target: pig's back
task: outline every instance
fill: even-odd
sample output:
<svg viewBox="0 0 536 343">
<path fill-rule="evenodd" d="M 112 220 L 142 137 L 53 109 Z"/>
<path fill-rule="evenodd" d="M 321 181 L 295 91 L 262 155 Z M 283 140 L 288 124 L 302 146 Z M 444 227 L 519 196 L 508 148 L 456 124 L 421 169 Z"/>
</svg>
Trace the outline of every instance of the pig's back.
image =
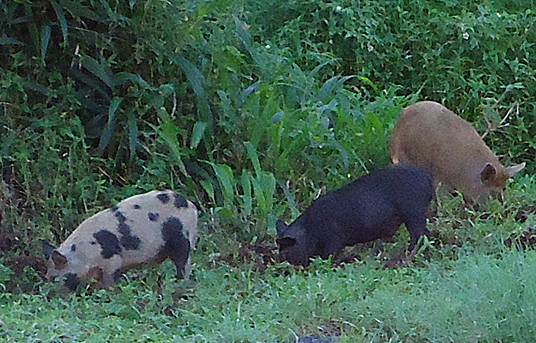
<svg viewBox="0 0 536 343">
<path fill-rule="evenodd" d="M 403 110 L 392 134 L 390 142 L 390 151 L 393 162 L 423 168 L 432 173 L 436 181 L 446 182 L 450 184 L 456 184 L 458 179 L 473 175 L 477 175 L 485 163 L 496 163 L 496 158 L 492 151 L 486 146 L 472 125 L 442 105 L 431 101 L 422 101 L 414 104 Z"/>
<path fill-rule="evenodd" d="M 397 230 L 402 218 L 414 212 L 425 212 L 434 194 L 433 178 L 424 170 L 406 166 L 391 166 L 364 176 L 337 190 L 331 192 L 321 197 L 314 202 L 307 211 L 307 221 L 310 226 L 314 226 L 321 222 L 323 226 L 328 226 L 332 223 L 336 223 L 338 228 L 353 234 L 358 229 L 361 235 L 371 229 L 371 235 L 362 235 L 362 241 L 367 241 L 384 236 L 388 236 Z M 380 231 L 381 227 L 387 231 L 385 235 Z"/>
</svg>

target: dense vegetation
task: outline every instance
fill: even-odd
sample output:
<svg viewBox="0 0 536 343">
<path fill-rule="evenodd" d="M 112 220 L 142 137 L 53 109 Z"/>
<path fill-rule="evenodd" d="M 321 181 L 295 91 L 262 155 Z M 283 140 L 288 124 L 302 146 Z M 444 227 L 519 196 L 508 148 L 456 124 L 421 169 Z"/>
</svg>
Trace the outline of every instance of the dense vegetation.
<svg viewBox="0 0 536 343">
<path fill-rule="evenodd" d="M 0 0 L 0 288 L 0 339 L 9 342 L 139 341 L 236 342 L 288 342 L 299 336 L 328 336 L 339 342 L 508 342 L 533 340 L 536 293 L 534 239 L 536 189 L 534 156 L 536 152 L 536 18 L 532 1 L 371 1 L 129 0 Z M 440 197 L 433 205 L 436 215 L 428 226 L 437 233 L 424 242 L 414 261 L 398 269 L 384 268 L 407 244 L 407 232 L 401 230 L 394 244 L 377 242 L 350 249 L 335 261 L 317 261 L 306 271 L 275 262 L 275 221 L 282 217 L 291 221 L 322 191 L 338 188 L 359 176 L 390 163 L 386 141 L 402 107 L 421 99 L 437 100 L 472 122 L 505 164 L 527 162 L 527 168 L 510 183 L 505 205 L 493 200 L 479 213 L 463 207 L 460 197 Z M 202 237 L 193 255 L 194 274 L 191 280 L 175 281 L 171 263 L 132 275 L 111 290 L 64 295 L 42 281 L 41 239 L 59 243 L 85 218 L 126 197 L 156 188 L 176 189 L 199 206 Z"/>
</svg>

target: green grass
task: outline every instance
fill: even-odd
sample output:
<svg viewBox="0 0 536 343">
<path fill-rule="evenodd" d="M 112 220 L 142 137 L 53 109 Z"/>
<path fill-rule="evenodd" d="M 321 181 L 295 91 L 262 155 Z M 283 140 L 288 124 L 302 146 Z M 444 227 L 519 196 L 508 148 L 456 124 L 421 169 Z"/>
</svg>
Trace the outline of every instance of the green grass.
<svg viewBox="0 0 536 343">
<path fill-rule="evenodd" d="M 226 239 L 217 233 L 204 235 L 197 251 L 193 254 L 194 274 L 190 280 L 179 281 L 174 278 L 174 266 L 170 261 L 140 273 L 128 273 L 130 280 L 123 280 L 107 291 L 83 291 L 79 294 L 58 293 L 53 284 L 39 284 L 35 294 L 18 294 L 4 293 L 0 296 L 0 337 L 7 342 L 57 342 L 128 341 L 139 342 L 162 341 L 195 342 L 289 342 L 296 336 L 325 335 L 334 337 L 336 342 L 480 342 L 529 341 L 533 338 L 532 320 L 536 314 L 536 277 L 532 271 L 536 268 L 536 252 L 531 248 L 524 250 L 514 243 L 509 249 L 504 242 L 516 232 L 525 232 L 534 227 L 536 216 L 530 213 L 524 221 L 516 220 L 517 211 L 524 200 L 536 197 L 536 183 L 533 178 L 521 177 L 518 184 L 512 185 L 507 198 L 508 217 L 504 218 L 502 209 L 494 208 L 491 202 L 484 220 L 479 212 L 476 217 L 460 206 L 462 199 L 442 197 L 437 221 L 428 227 L 439 232 L 426 249 L 417 254 L 415 261 L 397 269 L 385 268 L 385 259 L 393 258 L 407 243 L 407 233 L 402 229 L 394 243 L 383 243 L 383 251 L 372 249 L 360 250 L 360 261 L 334 267 L 330 261 L 316 260 L 308 270 L 298 270 L 287 264 L 270 264 L 266 270 L 256 271 L 254 261 L 235 257 L 229 261 L 213 254 L 218 250 L 210 243 L 214 239 L 220 244 Z M 445 242 L 453 234 L 459 237 L 455 244 Z M 460 220 L 464 212 L 470 218 Z"/>
<path fill-rule="evenodd" d="M 325 262 L 315 264 L 308 272 L 295 272 L 286 267 L 274 266 L 264 273 L 255 273 L 243 268 L 230 268 L 226 266 L 196 270 L 195 280 L 189 284 L 194 290 L 181 289 L 181 285 L 166 276 L 158 290 L 153 290 L 151 282 L 123 282 L 110 291 L 46 299 L 46 295 L 3 295 L 1 300 L 2 320 L 0 337 L 8 342 L 47 342 L 120 341 L 249 342 L 289 342 L 294 335 L 340 334 L 339 342 L 365 341 L 370 342 L 467 342 L 530 341 L 533 336 L 531 322 L 535 315 L 536 281 L 533 271 L 536 266 L 536 254 L 532 251 L 526 252 L 502 250 L 499 257 L 480 254 L 465 254 L 446 268 L 441 259 L 401 269 L 384 269 L 372 259 L 332 268 Z M 184 297 L 173 298 L 176 292 L 183 292 Z"/>
</svg>

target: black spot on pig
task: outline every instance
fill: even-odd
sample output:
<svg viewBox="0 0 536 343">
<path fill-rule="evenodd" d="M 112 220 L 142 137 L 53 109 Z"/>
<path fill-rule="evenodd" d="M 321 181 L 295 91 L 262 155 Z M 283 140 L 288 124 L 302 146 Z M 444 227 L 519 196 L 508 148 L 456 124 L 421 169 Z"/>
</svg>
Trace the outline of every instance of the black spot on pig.
<svg viewBox="0 0 536 343">
<path fill-rule="evenodd" d="M 157 197 L 161 202 L 165 204 L 169 201 L 169 197 L 168 194 L 164 193 L 161 193 L 157 195 Z"/>
<path fill-rule="evenodd" d="M 141 209 L 141 206 L 137 204 L 135 204 L 134 206 L 133 204 L 133 209 Z"/>
<path fill-rule="evenodd" d="M 65 282 L 65 285 L 69 290 L 74 291 L 75 291 L 80 283 L 80 281 L 77 275 L 73 273 L 67 273 L 69 274 L 65 274 L 64 278 Z"/>
<path fill-rule="evenodd" d="M 184 208 L 188 207 L 188 203 L 186 199 L 178 194 L 176 192 L 174 195 L 174 206 L 178 208 Z"/>
<path fill-rule="evenodd" d="M 122 250 L 119 240 L 117 236 L 111 232 L 107 230 L 101 230 L 93 234 L 93 236 L 100 245 L 102 249 L 101 252 L 101 256 L 107 260 L 115 255 L 120 255 Z"/>
<path fill-rule="evenodd" d="M 140 246 L 141 242 L 140 238 L 131 234 L 131 231 L 129 226 L 123 223 L 119 225 L 118 230 L 121 235 L 120 241 L 122 246 L 127 250 L 138 250 Z"/>
<path fill-rule="evenodd" d="M 432 178 L 426 171 L 410 167 L 395 166 L 376 171 L 360 178 L 338 190 L 330 192 L 314 201 L 294 222 L 288 225 L 281 221 L 277 223 L 278 242 L 281 258 L 297 265 L 308 265 L 311 257 L 318 256 L 325 258 L 345 247 L 382 238 L 391 238 L 404 222 L 411 236 L 409 250 L 413 250 L 420 236 L 427 233 L 426 216 L 430 202 L 435 192 Z"/>
<path fill-rule="evenodd" d="M 72 244 L 71 248 L 69 249 L 73 252 L 76 251 L 76 244 Z"/>
<path fill-rule="evenodd" d="M 127 218 L 118 210 L 114 211 L 114 215 L 119 222 L 118 231 L 121 235 L 120 240 L 122 246 L 127 250 L 135 250 L 139 249 L 140 241 L 139 237 L 132 235 L 131 232 L 130 226 L 126 224 Z"/>
<path fill-rule="evenodd" d="M 157 221 L 159 216 L 159 213 L 157 213 L 149 212 L 148 215 L 149 220 L 152 221 Z"/>
<path fill-rule="evenodd" d="M 112 211 L 114 212 L 114 216 L 117 218 L 120 223 L 125 223 L 126 221 L 126 217 L 119 211 L 117 207 Z"/>
<path fill-rule="evenodd" d="M 171 217 L 162 224 L 162 236 L 164 241 L 164 245 L 161 249 L 158 255 L 160 261 L 169 258 L 173 261 L 177 269 L 177 275 L 182 278 L 184 275 L 186 262 L 187 263 L 190 250 L 190 243 L 183 233 L 183 226 L 180 220 L 175 217 Z"/>
</svg>

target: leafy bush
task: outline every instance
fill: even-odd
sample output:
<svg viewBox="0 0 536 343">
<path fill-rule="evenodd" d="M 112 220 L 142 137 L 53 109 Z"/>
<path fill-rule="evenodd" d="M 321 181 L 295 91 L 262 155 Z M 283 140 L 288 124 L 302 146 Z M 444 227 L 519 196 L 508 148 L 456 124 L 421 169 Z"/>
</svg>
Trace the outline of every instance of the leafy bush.
<svg viewBox="0 0 536 343">
<path fill-rule="evenodd" d="M 531 2 L 520 2 L 511 7 L 500 1 L 492 1 L 485 4 L 454 1 L 428 2 L 419 1 L 359 2 L 343 1 L 334 2 L 283 2 L 271 1 L 255 2 L 252 21 L 267 42 L 274 41 L 289 53 L 296 52 L 296 63 L 306 70 L 325 62 L 326 56 L 338 62 L 334 70 L 343 75 L 357 75 L 366 77 L 385 88 L 395 84 L 401 94 L 419 94 L 420 98 L 438 101 L 472 121 L 484 113 L 484 118 L 497 125 L 510 109 L 514 108 L 514 113 L 497 133 L 488 137 L 492 146 L 502 153 L 523 160 L 530 160 L 535 152 L 532 136 L 536 133 L 534 122 L 536 113 L 531 91 L 536 85 L 531 66 L 535 64 L 532 43 L 536 37 L 534 28 L 535 20 Z M 489 106 L 494 107 L 494 117 L 489 112 Z"/>
</svg>

